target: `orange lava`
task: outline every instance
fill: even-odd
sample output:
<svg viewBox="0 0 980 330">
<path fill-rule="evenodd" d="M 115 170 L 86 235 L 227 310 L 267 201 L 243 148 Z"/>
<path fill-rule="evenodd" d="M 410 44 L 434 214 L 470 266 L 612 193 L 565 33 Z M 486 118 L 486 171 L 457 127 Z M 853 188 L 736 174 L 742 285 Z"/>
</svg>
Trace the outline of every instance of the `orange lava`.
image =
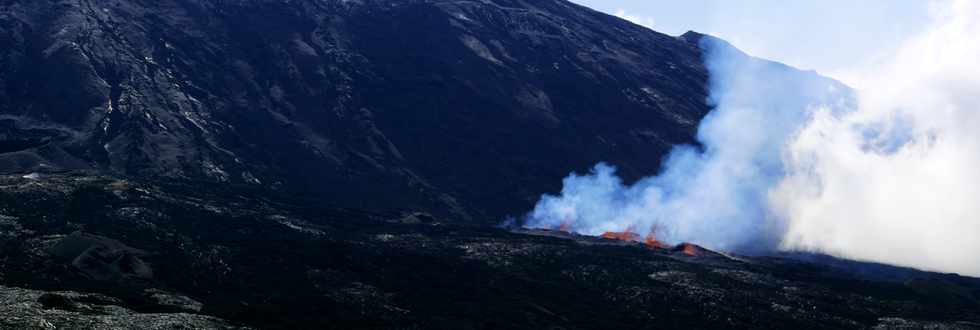
<svg viewBox="0 0 980 330">
<path fill-rule="evenodd" d="M 564 221 L 559 225 L 558 231 L 565 232 L 570 232 L 571 226 L 570 222 Z"/>
<path fill-rule="evenodd" d="M 619 232 L 606 232 L 599 236 L 608 239 L 630 242 L 634 242 L 641 243 L 651 248 L 670 249 L 672 246 L 658 240 L 653 231 L 648 233 L 645 238 L 641 238 L 641 236 L 633 231 L 633 227 L 629 227 L 625 231 Z"/>
<path fill-rule="evenodd" d="M 641 237 L 637 234 L 627 230 L 623 232 L 605 232 L 600 236 L 607 239 L 611 239 L 623 241 L 630 241 L 639 242 Z"/>
<path fill-rule="evenodd" d="M 608 239 L 618 240 L 623 241 L 629 241 L 640 242 L 640 236 L 633 231 L 633 227 L 631 226 L 624 231 L 620 232 L 606 232 L 599 236 Z"/>
<path fill-rule="evenodd" d="M 700 247 L 697 246 L 689 243 L 683 243 L 678 247 L 683 254 L 690 256 L 698 256 L 703 254 L 703 252 Z"/>
<path fill-rule="evenodd" d="M 653 232 L 650 232 L 646 237 L 643 243 L 649 247 L 654 248 L 667 249 L 671 246 L 658 240 L 656 238 Z"/>
</svg>

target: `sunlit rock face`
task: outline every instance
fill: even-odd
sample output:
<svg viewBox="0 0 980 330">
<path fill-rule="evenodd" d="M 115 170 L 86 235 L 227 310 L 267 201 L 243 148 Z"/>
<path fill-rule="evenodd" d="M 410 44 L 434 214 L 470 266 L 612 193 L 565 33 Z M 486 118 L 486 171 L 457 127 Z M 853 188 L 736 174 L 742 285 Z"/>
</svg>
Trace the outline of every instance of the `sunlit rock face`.
<svg viewBox="0 0 980 330">
<path fill-rule="evenodd" d="M 199 180 L 268 187 L 311 195 L 344 206 L 424 209 L 462 219 L 492 222 L 525 212 L 542 192 L 558 190 L 560 179 L 572 171 L 583 171 L 599 160 L 616 164 L 627 179 L 655 172 L 664 153 L 674 144 L 692 141 L 697 123 L 707 111 L 706 74 L 698 46 L 564 1 L 205 1 L 82 1 L 3 1 L 0 16 L 0 129 L 11 145 L 0 145 L 0 171 L 13 172 L 83 168 L 144 177 Z"/>
</svg>

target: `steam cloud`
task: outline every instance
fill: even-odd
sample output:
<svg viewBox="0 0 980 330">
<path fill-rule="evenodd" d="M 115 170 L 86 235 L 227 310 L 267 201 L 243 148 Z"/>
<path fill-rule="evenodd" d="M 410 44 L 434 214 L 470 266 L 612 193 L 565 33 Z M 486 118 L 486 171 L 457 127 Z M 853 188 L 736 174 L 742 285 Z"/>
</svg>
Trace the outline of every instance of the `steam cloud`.
<svg viewBox="0 0 980 330">
<path fill-rule="evenodd" d="M 935 7 L 932 27 L 906 43 L 890 61 L 863 74 L 858 92 L 811 72 L 803 74 L 776 63 L 751 58 L 726 43 L 709 37 L 701 40 L 711 78 L 711 102 L 715 109 L 702 121 L 697 138 L 701 146 L 677 146 L 666 159 L 659 174 L 625 186 L 610 165 L 599 164 L 588 175 L 569 175 L 559 196 L 544 196 L 525 219 L 525 226 L 536 228 L 565 228 L 581 234 L 598 235 L 608 231 L 652 232 L 659 239 L 670 243 L 691 242 L 718 249 L 751 252 L 798 250 L 828 253 L 836 256 L 980 276 L 980 101 L 980 2 L 962 0 Z"/>
</svg>

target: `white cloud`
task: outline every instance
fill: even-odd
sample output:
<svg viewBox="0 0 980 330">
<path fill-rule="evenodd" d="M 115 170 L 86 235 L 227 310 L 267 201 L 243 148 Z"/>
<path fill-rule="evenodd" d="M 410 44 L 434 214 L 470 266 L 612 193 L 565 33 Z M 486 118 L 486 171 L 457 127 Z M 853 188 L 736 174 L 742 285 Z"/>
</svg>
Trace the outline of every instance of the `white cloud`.
<svg viewBox="0 0 980 330">
<path fill-rule="evenodd" d="M 821 112 L 789 145 L 785 159 L 790 174 L 771 194 L 774 206 L 789 222 L 783 248 L 823 251 L 849 257 L 980 276 L 980 201 L 980 104 L 980 2 L 963 0 L 954 2 L 935 14 L 933 26 L 926 32 L 910 40 L 882 66 L 859 74 L 860 104 L 856 111 L 839 117 Z"/>
<path fill-rule="evenodd" d="M 614 15 L 618 17 L 629 21 L 635 24 L 639 25 L 644 26 L 651 29 L 655 29 L 656 21 L 651 17 L 635 15 L 628 14 L 624 9 L 617 9 L 614 14 Z"/>
</svg>

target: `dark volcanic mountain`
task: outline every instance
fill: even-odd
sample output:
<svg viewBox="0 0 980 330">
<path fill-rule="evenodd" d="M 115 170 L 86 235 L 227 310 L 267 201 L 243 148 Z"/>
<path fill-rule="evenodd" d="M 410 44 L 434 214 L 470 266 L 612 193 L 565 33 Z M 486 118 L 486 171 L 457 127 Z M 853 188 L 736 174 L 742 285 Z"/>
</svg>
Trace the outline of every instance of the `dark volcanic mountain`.
<svg viewBox="0 0 980 330">
<path fill-rule="evenodd" d="M 348 328 L 679 328 L 875 328 L 977 329 L 980 322 L 980 280 L 804 254 L 757 257 L 730 255 L 686 244 L 676 248 L 547 231 L 493 228 L 506 216 L 526 212 L 541 193 L 556 191 L 564 176 L 604 160 L 617 165 L 628 180 L 657 172 L 661 158 L 672 145 L 692 142 L 697 124 L 707 112 L 707 77 L 696 32 L 673 38 L 561 0 L 0 0 L 0 328 L 5 329 Z M 782 66 L 788 75 L 814 76 Z"/>
<path fill-rule="evenodd" d="M 706 112 L 706 78 L 698 46 L 564 1 L 443 1 L 439 0 L 295 1 L 135 0 L 117 1 L 69 0 L 61 1 L 4 1 L 0 13 L 0 126 L 5 139 L 0 157 L 0 170 L 10 172 L 62 169 L 95 169 L 124 176 L 262 185 L 286 192 L 304 193 L 339 206 L 370 208 L 412 208 L 487 223 L 526 211 L 542 192 L 556 190 L 563 176 L 603 160 L 620 165 L 626 178 L 655 172 L 665 151 L 674 144 L 691 141 L 698 121 Z"/>
</svg>

